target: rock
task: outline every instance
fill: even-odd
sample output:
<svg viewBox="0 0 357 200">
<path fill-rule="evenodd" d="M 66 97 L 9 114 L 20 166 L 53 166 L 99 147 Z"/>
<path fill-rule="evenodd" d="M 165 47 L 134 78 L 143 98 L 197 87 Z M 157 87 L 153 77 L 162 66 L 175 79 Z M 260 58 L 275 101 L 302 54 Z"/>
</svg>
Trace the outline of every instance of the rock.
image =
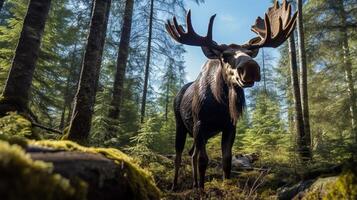
<svg viewBox="0 0 357 200">
<path fill-rule="evenodd" d="M 294 185 L 290 187 L 285 187 L 281 189 L 278 190 L 278 194 L 277 195 L 279 200 L 290 200 L 292 199 L 299 194 L 299 193 L 304 191 L 311 186 L 314 182 L 314 180 L 308 180 L 306 181 L 302 181 L 297 184 Z"/>
<path fill-rule="evenodd" d="M 321 199 L 327 195 L 329 189 L 329 185 L 330 185 L 336 182 L 338 178 L 339 177 L 336 176 L 332 177 L 320 178 L 313 182 L 313 184 L 308 188 L 304 191 L 299 193 L 295 198 L 296 199 L 316 199 L 314 198 L 320 199 L 321 197 Z"/>
<path fill-rule="evenodd" d="M 253 153 L 254 154 L 249 154 L 245 155 L 239 154 L 232 157 L 232 167 L 238 170 L 242 170 L 242 169 L 246 170 L 250 170 L 253 169 L 253 163 L 258 160 L 258 156 L 257 155 Z"/>
<path fill-rule="evenodd" d="M 282 189 L 278 193 L 278 199 L 284 200 L 287 199 L 300 199 L 304 200 L 325 199 L 329 199 L 333 200 L 336 199 L 353 200 L 357 199 L 357 178 L 356 173 L 350 170 L 346 170 L 339 175 L 338 176 L 322 177 L 313 180 L 303 181 L 291 187 Z"/>
</svg>

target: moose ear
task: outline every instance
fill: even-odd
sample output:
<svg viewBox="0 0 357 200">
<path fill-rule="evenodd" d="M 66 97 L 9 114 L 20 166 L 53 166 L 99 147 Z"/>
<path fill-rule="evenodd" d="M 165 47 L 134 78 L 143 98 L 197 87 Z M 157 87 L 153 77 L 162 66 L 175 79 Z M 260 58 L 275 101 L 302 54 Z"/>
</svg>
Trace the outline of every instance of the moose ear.
<svg viewBox="0 0 357 200">
<path fill-rule="evenodd" d="M 254 58 L 258 55 L 259 51 L 259 49 L 256 49 L 252 50 L 248 50 L 247 54 L 253 58 Z"/>
<path fill-rule="evenodd" d="M 256 37 L 250 40 L 245 44 L 241 46 L 242 48 L 247 49 L 247 52 L 246 53 L 253 58 L 255 58 L 257 56 L 259 52 L 259 48 L 251 50 L 248 50 L 248 49 L 251 45 L 255 43 L 259 43 L 262 39 L 260 37 Z"/>
<path fill-rule="evenodd" d="M 207 58 L 212 59 L 219 59 L 220 57 L 221 52 L 220 51 L 207 47 L 203 46 L 201 47 L 204 54 Z"/>
</svg>

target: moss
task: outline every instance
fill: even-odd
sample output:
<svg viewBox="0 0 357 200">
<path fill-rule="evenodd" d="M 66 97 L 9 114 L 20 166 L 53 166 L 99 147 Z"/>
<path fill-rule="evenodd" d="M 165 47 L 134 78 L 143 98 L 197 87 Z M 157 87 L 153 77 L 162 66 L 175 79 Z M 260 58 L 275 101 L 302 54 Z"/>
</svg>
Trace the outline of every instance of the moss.
<svg viewBox="0 0 357 200">
<path fill-rule="evenodd" d="M 308 200 L 313 200 L 318 199 L 329 200 L 340 199 L 349 200 L 353 200 L 357 199 L 357 178 L 356 174 L 350 171 L 346 171 L 337 177 L 319 178 L 310 188 L 305 194 L 303 199 Z"/>
<path fill-rule="evenodd" d="M 109 159 L 114 160 L 114 162 L 118 164 L 123 166 L 127 166 L 128 172 L 127 176 L 130 181 L 130 187 L 132 191 L 135 191 L 135 199 L 160 199 L 160 193 L 159 189 L 155 185 L 154 180 L 149 172 L 142 169 L 136 164 L 134 163 L 133 159 L 128 156 L 122 152 L 116 149 L 112 148 L 102 148 L 84 147 L 73 142 L 64 140 L 60 141 L 43 140 L 41 141 L 29 141 L 30 144 L 39 146 L 48 147 L 56 149 L 61 149 L 69 151 L 78 151 L 90 153 L 98 153 L 103 155 Z"/>
<path fill-rule="evenodd" d="M 19 145 L 11 145 L 5 141 L 0 141 L 0 169 L 1 173 L 0 178 L 0 196 L 4 199 L 12 200 L 23 199 L 35 200 L 36 199 L 46 200 L 67 199 L 86 199 L 87 187 L 86 183 L 79 181 L 75 183 L 70 183 L 69 180 L 64 178 L 58 174 L 53 174 L 52 172 L 53 168 L 51 163 L 47 163 L 40 161 L 33 161 L 23 150 Z"/>
<path fill-rule="evenodd" d="M 348 200 L 350 199 L 352 200 L 357 199 L 357 178 L 356 174 L 355 174 L 350 171 L 348 171 L 343 174 L 339 176 L 336 182 L 328 186 L 328 191 L 324 198 L 322 198 L 328 200 L 337 199 L 344 199 Z"/>
<path fill-rule="evenodd" d="M 69 128 L 71 127 L 67 126 L 63 129 L 63 137 L 62 135 L 61 140 L 68 140 Z"/>
<path fill-rule="evenodd" d="M 210 182 L 207 182 L 205 186 L 205 191 L 206 195 L 205 195 L 207 199 L 247 199 L 246 195 L 242 189 L 238 187 L 239 184 L 234 180 L 229 180 L 219 181 L 215 179 Z"/>
<path fill-rule="evenodd" d="M 6 141 L 11 144 L 17 144 L 25 148 L 28 144 L 54 148 L 55 149 L 63 149 L 69 151 L 80 151 L 90 153 L 98 153 L 103 155 L 124 167 L 127 166 L 125 172 L 128 177 L 130 188 L 136 196 L 135 199 L 159 199 L 160 195 L 160 191 L 155 185 L 152 177 L 150 173 L 138 167 L 131 158 L 117 149 L 109 148 L 87 148 L 70 141 L 55 141 L 45 140 L 41 141 L 27 140 L 33 138 L 34 133 L 32 127 L 31 122 L 15 112 L 11 112 L 0 119 L 0 140 Z M 82 184 L 79 180 L 78 183 L 72 183 L 81 186 Z M 0 187 L 4 187 L 8 184 L 4 184 L 4 186 L 0 185 Z M 38 198 L 42 200 L 46 198 Z M 22 148 L 18 147 L 19 151 Z M 57 178 L 60 175 L 56 175 Z"/>
<path fill-rule="evenodd" d="M 320 178 L 315 181 L 309 188 L 305 193 L 303 199 L 308 200 L 314 200 L 321 199 L 326 195 L 328 186 L 335 182 L 337 179 L 337 177 L 328 177 L 324 178 Z"/>
<path fill-rule="evenodd" d="M 9 137 L 14 136 L 29 138 L 32 134 L 32 127 L 31 122 L 26 119 L 22 116 L 18 114 L 15 112 L 10 112 L 5 116 L 0 118 L 0 135 L 4 135 Z"/>
</svg>

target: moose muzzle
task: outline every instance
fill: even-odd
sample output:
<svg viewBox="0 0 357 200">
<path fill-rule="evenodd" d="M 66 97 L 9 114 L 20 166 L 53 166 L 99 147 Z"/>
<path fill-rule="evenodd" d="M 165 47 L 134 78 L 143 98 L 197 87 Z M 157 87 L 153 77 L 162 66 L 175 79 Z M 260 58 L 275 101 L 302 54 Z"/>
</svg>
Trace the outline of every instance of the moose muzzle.
<svg viewBox="0 0 357 200">
<path fill-rule="evenodd" d="M 258 82 L 261 80 L 260 73 L 260 68 L 257 62 L 252 59 L 251 59 L 240 65 L 242 66 L 238 68 L 238 72 L 239 78 L 238 78 L 243 87 L 250 87 L 254 85 L 254 82 Z"/>
</svg>

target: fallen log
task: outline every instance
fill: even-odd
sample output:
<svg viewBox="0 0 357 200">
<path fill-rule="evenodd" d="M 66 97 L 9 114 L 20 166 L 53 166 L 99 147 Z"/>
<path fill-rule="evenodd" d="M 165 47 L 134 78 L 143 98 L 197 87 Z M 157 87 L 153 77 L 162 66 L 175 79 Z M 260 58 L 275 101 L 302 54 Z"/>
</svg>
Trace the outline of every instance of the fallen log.
<svg viewBox="0 0 357 200">
<path fill-rule="evenodd" d="M 130 158 L 118 150 L 114 149 L 97 148 L 87 148 L 68 141 L 28 141 L 28 145 L 23 148 L 17 145 L 11 145 L 8 143 L 0 140 L 0 195 L 1 199 L 35 199 L 50 200 L 81 199 L 96 200 L 101 199 L 105 200 L 124 199 L 143 199 L 154 200 L 160 198 L 160 192 L 155 185 L 152 178 L 143 170 L 133 163 Z"/>
<path fill-rule="evenodd" d="M 117 199 L 131 199 L 138 195 L 130 187 L 131 181 L 128 177 L 129 171 L 128 167 L 124 163 L 118 164 L 114 163 L 114 161 L 106 158 L 103 155 L 80 152 L 68 152 L 64 151 L 56 152 L 30 152 L 30 155 L 33 160 L 39 160 L 53 164 L 54 168 L 53 172 L 57 173 L 71 181 L 78 179 L 85 181 L 88 185 L 87 199 L 91 200 L 104 199 L 102 200 Z"/>
</svg>

